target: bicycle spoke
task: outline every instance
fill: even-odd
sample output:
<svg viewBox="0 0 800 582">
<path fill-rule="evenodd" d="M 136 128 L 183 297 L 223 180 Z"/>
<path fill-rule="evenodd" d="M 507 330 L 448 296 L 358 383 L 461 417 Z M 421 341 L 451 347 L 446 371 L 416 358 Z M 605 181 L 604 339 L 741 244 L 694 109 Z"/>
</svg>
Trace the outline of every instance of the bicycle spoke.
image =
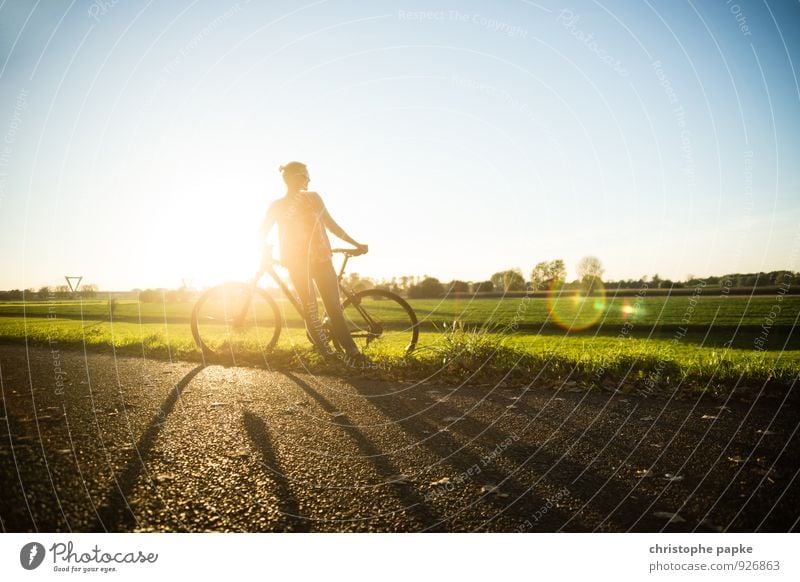
<svg viewBox="0 0 800 582">
<path fill-rule="evenodd" d="M 280 328 L 280 322 L 277 318 L 278 312 L 270 298 L 246 284 L 230 284 L 211 289 L 199 300 L 193 316 L 193 331 L 196 341 L 201 344 L 205 352 L 220 356 L 226 356 L 235 363 L 237 358 L 266 354 L 273 346 Z"/>
<path fill-rule="evenodd" d="M 417 337 L 416 319 L 410 307 L 401 299 L 393 294 L 379 290 L 367 290 L 347 299 L 344 308 L 344 315 L 352 336 L 359 349 L 367 353 L 382 353 L 388 355 L 402 355 L 415 345 Z"/>
</svg>

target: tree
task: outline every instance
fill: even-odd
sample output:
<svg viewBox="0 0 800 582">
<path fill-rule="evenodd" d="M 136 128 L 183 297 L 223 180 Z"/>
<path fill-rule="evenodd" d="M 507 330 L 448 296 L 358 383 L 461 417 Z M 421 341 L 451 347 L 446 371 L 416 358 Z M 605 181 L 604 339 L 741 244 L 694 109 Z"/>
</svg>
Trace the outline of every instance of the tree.
<svg viewBox="0 0 800 582">
<path fill-rule="evenodd" d="M 745 287 L 748 288 L 752 288 L 756 286 L 757 278 L 753 273 L 748 275 L 743 275 L 740 282 L 737 282 L 737 286 Z"/>
<path fill-rule="evenodd" d="M 549 262 L 549 270 L 548 275 L 550 281 L 558 282 L 566 280 L 566 276 L 567 274 L 565 264 L 562 259 L 557 259 Z"/>
<path fill-rule="evenodd" d="M 182 303 L 187 301 L 191 298 L 191 294 L 188 288 L 184 286 L 177 289 L 167 291 L 164 295 L 164 300 L 168 303 Z"/>
<path fill-rule="evenodd" d="M 547 284 L 549 277 L 549 263 L 545 261 L 536 264 L 532 270 L 530 276 L 531 284 L 534 290 L 542 288 Z"/>
<path fill-rule="evenodd" d="M 577 272 L 580 282 L 585 286 L 591 288 L 596 281 L 600 281 L 604 272 L 601 261 L 596 257 L 592 256 L 588 256 L 581 259 L 577 265 Z"/>
<path fill-rule="evenodd" d="M 378 289 L 395 292 L 397 291 L 396 286 L 394 283 L 395 278 L 389 279 L 382 278 L 374 284 L 373 288 Z"/>
<path fill-rule="evenodd" d="M 43 300 L 47 299 L 50 292 L 50 288 L 47 286 L 42 286 L 38 291 L 36 295 L 39 299 Z"/>
<path fill-rule="evenodd" d="M 93 298 L 97 295 L 98 291 L 98 286 L 95 284 L 86 284 L 81 286 L 81 291 L 84 297 L 89 298 Z"/>
<path fill-rule="evenodd" d="M 163 298 L 163 290 L 159 289 L 145 289 L 139 293 L 139 301 L 142 303 L 153 303 L 162 302 Z"/>
<path fill-rule="evenodd" d="M 348 275 L 346 279 L 346 285 L 351 289 L 357 292 L 361 290 L 374 287 L 374 283 L 371 279 L 364 277 L 363 278 L 357 273 L 353 272 Z"/>
<path fill-rule="evenodd" d="M 448 285 L 448 293 L 468 293 L 470 288 L 469 283 L 463 281 L 457 280 L 452 280 Z"/>
<path fill-rule="evenodd" d="M 484 281 L 482 282 L 477 282 L 472 284 L 471 288 L 471 292 L 474 293 L 492 292 L 494 288 L 492 281 Z"/>
<path fill-rule="evenodd" d="M 411 298 L 432 298 L 441 296 L 444 292 L 444 287 L 440 281 L 433 277 L 426 277 L 418 284 L 412 285 L 409 290 L 408 295 Z"/>
<path fill-rule="evenodd" d="M 775 271 L 770 274 L 772 281 L 772 285 L 779 286 L 793 279 L 793 273 L 790 271 Z"/>
<path fill-rule="evenodd" d="M 494 288 L 502 290 L 505 292 L 514 291 L 521 291 L 525 289 L 525 281 L 519 269 L 509 269 L 509 270 L 498 272 L 492 275 L 491 278 Z"/>
<path fill-rule="evenodd" d="M 536 264 L 531 273 L 531 284 L 534 289 L 540 289 L 553 283 L 565 280 L 566 276 L 566 270 L 564 261 L 560 259 L 556 259 L 548 262 L 544 261 Z"/>
</svg>

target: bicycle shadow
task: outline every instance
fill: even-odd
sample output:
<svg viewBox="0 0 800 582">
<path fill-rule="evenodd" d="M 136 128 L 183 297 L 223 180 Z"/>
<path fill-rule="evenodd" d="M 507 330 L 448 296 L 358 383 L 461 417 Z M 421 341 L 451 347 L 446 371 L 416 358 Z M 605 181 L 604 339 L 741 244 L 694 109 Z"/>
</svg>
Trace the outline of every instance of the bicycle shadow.
<svg viewBox="0 0 800 582">
<path fill-rule="evenodd" d="M 635 517 L 642 519 L 641 531 L 657 531 L 661 524 L 648 518 L 649 498 L 643 494 L 632 497 L 629 485 L 599 471 L 605 461 L 602 457 L 595 458 L 593 464 L 587 465 L 566 455 L 559 446 L 549 445 L 546 441 L 558 429 L 559 441 L 568 447 L 581 443 L 597 442 L 598 455 L 609 444 L 615 455 L 624 454 L 621 444 L 598 440 L 600 435 L 586 434 L 581 426 L 549 427 L 541 439 L 536 433 L 528 434 L 523 430 L 513 435 L 499 430 L 441 399 L 436 400 L 423 392 L 415 392 L 413 403 L 402 397 L 381 395 L 386 386 L 378 387 L 369 380 L 349 379 L 348 383 L 382 413 L 414 438 L 422 446 L 441 459 L 441 463 L 463 473 L 477 462 L 482 470 L 475 482 L 484 481 L 497 486 L 499 491 L 509 494 L 505 499 L 486 494 L 482 499 L 498 507 L 498 514 L 484 526 L 504 512 L 523 523 L 548 501 L 539 491 L 567 490 L 580 507 L 580 511 L 549 507 L 546 515 L 533 526 L 530 531 L 556 531 L 566 527 L 566 531 L 587 531 L 580 514 L 584 511 L 601 511 L 607 515 L 606 529 L 619 530 L 620 521 L 628 521 Z M 514 467 L 511 471 L 500 467 L 492 453 L 482 455 L 472 447 L 490 448 L 496 443 L 508 442 L 510 435 L 519 437 L 498 454 Z M 430 420 L 432 416 L 440 417 L 446 415 L 460 418 L 442 431 L 441 426 Z M 538 411 L 518 403 L 519 412 L 532 418 Z M 455 433 L 467 439 L 468 445 L 455 439 Z M 625 515 L 611 517 L 618 512 Z M 625 499 L 624 507 L 618 505 Z"/>
<path fill-rule="evenodd" d="M 424 531 L 447 531 L 442 525 L 446 523 L 432 505 L 409 484 L 396 479 L 400 472 L 399 468 L 390 461 L 385 453 L 381 450 L 351 423 L 347 415 L 333 417 L 333 422 L 337 425 L 353 440 L 365 459 L 369 459 L 381 476 L 387 479 L 386 484 L 392 487 L 393 492 L 405 505 L 404 510 L 412 517 L 425 526 Z M 330 414 L 337 412 L 337 408 L 309 384 L 288 371 L 278 371 L 285 377 L 296 385 L 319 404 L 321 408 Z"/>
<path fill-rule="evenodd" d="M 423 393 L 415 393 L 416 400 L 413 407 L 403 397 L 381 395 L 374 382 L 349 378 L 348 383 L 381 413 L 414 439 L 417 447 L 423 447 L 439 459 L 438 463 L 449 476 L 456 475 L 456 482 L 467 476 L 466 482 L 483 487 L 479 500 L 494 507 L 495 515 L 503 513 L 524 513 L 515 510 L 515 506 L 524 504 L 536 507 L 545 505 L 548 501 L 518 479 L 515 474 L 504 469 L 496 462 L 497 458 L 492 456 L 491 447 L 506 443 L 513 436 L 483 423 L 441 400 L 436 401 Z M 438 417 L 456 417 L 458 421 L 450 423 L 445 429 L 430 419 L 434 415 Z M 570 515 L 553 506 L 547 518 L 566 518 Z M 456 433 L 466 437 L 469 443 L 465 444 L 455 437 Z M 490 453 L 482 453 L 478 448 L 479 444 Z"/>
<path fill-rule="evenodd" d="M 97 518 L 89 531 L 103 531 L 107 532 L 116 531 L 129 531 L 139 524 L 127 500 L 132 493 L 140 477 L 145 469 L 145 460 L 149 457 L 155 442 L 167 417 L 174 409 L 183 391 L 197 374 L 203 370 L 205 366 L 201 364 L 191 370 L 179 381 L 174 386 L 157 412 L 150 421 L 147 428 L 139 439 L 135 447 L 135 453 L 120 474 L 113 474 L 116 487 L 112 489 L 108 500 L 96 510 Z"/>
</svg>

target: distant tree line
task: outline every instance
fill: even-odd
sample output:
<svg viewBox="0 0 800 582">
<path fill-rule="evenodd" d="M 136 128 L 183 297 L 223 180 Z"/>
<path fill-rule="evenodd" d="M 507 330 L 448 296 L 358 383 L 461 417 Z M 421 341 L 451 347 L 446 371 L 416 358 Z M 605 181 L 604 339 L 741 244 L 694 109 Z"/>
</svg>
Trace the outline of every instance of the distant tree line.
<svg viewBox="0 0 800 582">
<path fill-rule="evenodd" d="M 0 300 L 21 300 L 24 298 L 29 301 L 46 301 L 49 299 L 63 299 L 76 298 L 80 296 L 84 298 L 92 298 L 96 297 L 99 290 L 97 285 L 93 284 L 80 285 L 78 292 L 72 292 L 67 285 L 49 286 L 42 286 L 38 290 L 31 288 L 24 290 L 16 289 L 4 291 L 0 291 Z"/>
<path fill-rule="evenodd" d="M 413 298 L 433 298 L 457 294 L 530 292 L 543 291 L 559 285 L 562 289 L 592 291 L 599 282 L 607 288 L 625 289 L 641 289 L 645 284 L 651 289 L 679 289 L 692 287 L 703 281 L 707 287 L 746 288 L 759 288 L 781 286 L 800 277 L 800 273 L 784 270 L 756 273 L 737 273 L 700 278 L 690 274 L 682 282 L 663 278 L 659 274 L 645 275 L 636 279 L 603 280 L 605 270 L 599 258 L 588 256 L 580 260 L 576 267 L 576 278 L 568 282 L 565 262 L 561 259 L 539 262 L 533 268 L 526 279 L 519 267 L 495 272 L 485 281 L 471 281 L 455 280 L 445 283 L 434 277 L 425 274 L 422 278 L 410 276 L 376 282 L 366 278 L 358 278 L 369 287 L 382 287 Z"/>
<path fill-rule="evenodd" d="M 179 287 L 181 288 L 171 290 L 163 288 L 139 290 L 141 289 L 134 289 L 133 292 L 138 295 L 138 300 L 143 303 L 181 303 L 190 301 L 194 299 L 194 292 L 190 289 L 186 287 Z"/>
<path fill-rule="evenodd" d="M 619 289 L 641 289 L 645 284 L 651 289 L 674 289 L 691 288 L 702 281 L 707 287 L 734 288 L 758 288 L 784 286 L 794 281 L 800 281 L 800 274 L 788 270 L 754 273 L 736 273 L 701 278 L 691 274 L 682 281 L 675 281 L 660 277 L 658 273 L 633 279 L 603 280 L 604 268 L 598 257 L 588 256 L 580 260 L 576 266 L 577 278 L 568 282 L 565 262 L 561 259 L 540 262 L 535 265 L 526 278 L 518 267 L 495 272 L 485 281 L 473 281 L 453 280 L 447 283 L 427 274 L 422 276 L 408 275 L 379 279 L 364 277 L 352 272 L 344 278 L 346 286 L 356 291 L 369 288 L 381 288 L 412 298 L 433 298 L 459 294 L 536 292 L 559 286 L 565 289 L 592 290 L 600 281 L 605 287 Z M 96 284 L 81 285 L 77 293 L 72 293 L 66 285 L 44 286 L 38 289 L 0 291 L 0 300 L 39 300 L 77 298 L 94 298 L 100 293 Z M 184 286 L 177 289 L 135 289 L 131 292 L 143 303 L 155 303 L 165 301 L 171 303 L 193 301 L 198 291 Z"/>
</svg>

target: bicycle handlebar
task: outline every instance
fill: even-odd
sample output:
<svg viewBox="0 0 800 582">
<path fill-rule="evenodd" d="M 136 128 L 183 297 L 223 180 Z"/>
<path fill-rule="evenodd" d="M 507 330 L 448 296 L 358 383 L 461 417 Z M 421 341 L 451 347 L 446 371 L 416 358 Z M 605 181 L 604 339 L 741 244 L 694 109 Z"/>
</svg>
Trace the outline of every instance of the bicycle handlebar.
<svg viewBox="0 0 800 582">
<path fill-rule="evenodd" d="M 262 259 L 261 264 L 256 274 L 252 280 L 254 286 L 265 274 L 272 272 L 273 266 L 284 266 L 281 262 L 272 256 L 272 245 L 267 245 L 262 254 Z M 345 254 L 345 259 L 340 270 L 339 279 L 341 277 L 348 258 L 362 255 L 368 252 L 368 249 L 348 248 L 332 248 L 332 253 Z"/>
<path fill-rule="evenodd" d="M 257 280 L 262 276 L 271 270 L 273 266 L 283 266 L 281 262 L 272 256 L 272 245 L 268 245 L 263 248 L 261 263 L 259 270 L 254 279 Z M 349 248 L 334 248 L 330 250 L 334 253 L 338 253 L 343 254 L 347 257 L 353 257 L 362 255 L 366 253 L 367 249 Z"/>
<path fill-rule="evenodd" d="M 334 248 L 330 250 L 334 253 L 340 253 L 352 257 L 363 255 L 367 252 L 366 250 L 351 248 Z"/>
</svg>

